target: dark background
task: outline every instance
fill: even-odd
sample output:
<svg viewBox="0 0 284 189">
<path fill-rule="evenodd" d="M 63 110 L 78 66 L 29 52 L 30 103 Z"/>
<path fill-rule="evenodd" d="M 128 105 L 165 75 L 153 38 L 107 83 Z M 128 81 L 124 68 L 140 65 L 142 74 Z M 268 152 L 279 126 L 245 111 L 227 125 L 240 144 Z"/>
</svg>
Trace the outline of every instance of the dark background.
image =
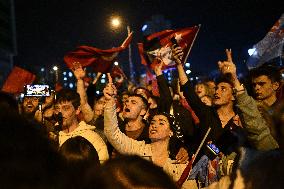
<svg viewBox="0 0 284 189">
<path fill-rule="evenodd" d="M 165 0 L 123 0 L 125 1 L 116 0 L 15 0 L 15 6 L 18 53 L 15 59 L 15 64 L 24 67 L 30 67 L 37 65 L 49 68 L 54 65 L 63 65 L 63 58 L 64 54 L 79 45 L 90 45 L 100 48 L 108 48 L 120 45 L 127 34 L 126 25 L 130 25 L 135 34 L 132 44 L 133 50 L 133 61 L 137 70 L 140 70 L 140 60 L 136 43 L 142 40 L 142 35 L 141 28 L 145 22 L 151 20 L 151 16 L 155 14 L 162 14 L 167 20 L 171 21 L 172 29 L 191 26 L 201 24 L 202 26 L 189 58 L 193 71 L 200 73 L 208 73 L 216 68 L 216 62 L 225 58 L 224 48 L 232 48 L 233 52 L 233 57 L 239 68 L 244 69 L 245 65 L 244 61 L 248 58 L 247 50 L 264 37 L 275 22 L 280 18 L 284 5 L 283 1 L 269 0 L 228 0 L 224 1 L 204 0 L 193 1 L 189 0 L 175 0 L 171 1 Z M 109 21 L 111 15 L 119 15 L 124 19 L 123 28 L 113 31 L 110 26 Z M 127 51 L 121 54 L 119 60 L 126 70 L 127 67 Z"/>
</svg>

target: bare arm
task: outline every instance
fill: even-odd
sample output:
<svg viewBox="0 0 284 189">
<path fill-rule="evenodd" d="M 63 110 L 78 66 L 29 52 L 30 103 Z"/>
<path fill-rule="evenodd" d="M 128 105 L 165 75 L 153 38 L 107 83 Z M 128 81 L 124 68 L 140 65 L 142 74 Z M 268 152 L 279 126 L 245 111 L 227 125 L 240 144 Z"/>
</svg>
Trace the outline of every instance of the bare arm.
<svg viewBox="0 0 284 189">
<path fill-rule="evenodd" d="M 173 57 L 175 60 L 177 67 L 179 78 L 181 85 L 185 85 L 188 81 L 188 79 L 183 67 L 180 57 L 184 56 L 183 55 L 183 52 L 181 48 L 179 47 L 175 47 L 177 48 L 172 48 L 173 53 Z"/>
<path fill-rule="evenodd" d="M 87 98 L 87 94 L 86 92 L 84 83 L 83 78 L 85 77 L 86 73 L 85 71 L 79 63 L 74 63 L 74 69 L 72 70 L 77 80 L 77 92 L 80 96 L 80 105 L 82 113 L 83 113 L 84 119 L 86 122 L 90 122 L 94 116 L 93 113 L 92 109 L 88 103 Z"/>
<path fill-rule="evenodd" d="M 183 66 L 181 62 L 181 58 L 180 58 L 183 54 L 183 53 L 180 47 L 175 47 L 177 48 L 172 49 L 173 54 L 173 58 L 174 58 L 177 65 L 177 68 L 180 82 L 182 91 L 184 92 L 184 96 L 190 104 L 194 112 L 196 113 L 197 117 L 201 118 L 205 116 L 207 116 L 208 113 L 211 114 L 211 108 L 205 105 L 196 94 L 193 87 L 189 82 L 188 78 L 184 70 Z"/>
<path fill-rule="evenodd" d="M 151 149 L 149 145 L 146 145 L 144 141 L 137 141 L 133 139 L 130 138 L 120 131 L 118 124 L 115 104 L 115 100 L 116 90 L 115 86 L 113 85 L 111 77 L 108 74 L 109 82 L 103 91 L 106 101 L 106 103 L 104 113 L 104 132 L 108 140 L 112 145 L 115 149 L 121 153 L 128 154 L 136 154 L 142 156 L 147 154 L 147 156 L 151 155 Z"/>
</svg>

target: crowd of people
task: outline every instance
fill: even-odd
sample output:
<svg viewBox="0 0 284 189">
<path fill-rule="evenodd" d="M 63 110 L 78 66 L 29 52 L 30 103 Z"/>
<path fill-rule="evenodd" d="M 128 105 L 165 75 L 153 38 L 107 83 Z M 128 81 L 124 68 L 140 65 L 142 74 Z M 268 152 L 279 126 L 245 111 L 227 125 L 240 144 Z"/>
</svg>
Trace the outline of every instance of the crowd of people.
<svg viewBox="0 0 284 189">
<path fill-rule="evenodd" d="M 12 95 L 1 92 L 0 99 L 0 144 L 2 148 L 1 159 L 1 188 L 82 188 L 86 189 L 93 188 L 212 188 L 233 189 L 283 188 L 284 162 L 283 156 L 284 108 L 282 89 L 283 83 L 279 69 L 271 63 L 251 70 L 245 78 L 239 79 L 231 50 L 226 49 L 227 59 L 216 64 L 221 72 L 218 78 L 204 80 L 193 84 L 188 78 L 181 61 L 183 54 L 181 47 L 172 45 L 172 57 L 175 61 L 178 77 L 169 85 L 163 74 L 163 61 L 154 68 L 160 96 L 154 95 L 152 85 L 144 86 L 133 86 L 125 81 L 126 86 L 119 84 L 107 73 L 108 82 L 103 91 L 103 95 L 95 95 L 95 83 L 85 83 L 86 71 L 77 61 L 72 70 L 77 80 L 77 90 L 64 89 L 54 92 L 48 97 L 25 96 L 22 102 L 17 102 Z"/>
</svg>

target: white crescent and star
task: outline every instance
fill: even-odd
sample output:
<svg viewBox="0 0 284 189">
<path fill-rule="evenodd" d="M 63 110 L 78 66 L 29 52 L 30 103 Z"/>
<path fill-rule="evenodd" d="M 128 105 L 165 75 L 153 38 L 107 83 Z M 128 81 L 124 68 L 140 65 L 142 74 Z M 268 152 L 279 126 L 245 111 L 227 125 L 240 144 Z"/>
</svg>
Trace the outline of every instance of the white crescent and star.
<svg viewBox="0 0 284 189">
<path fill-rule="evenodd" d="M 175 63 L 175 62 L 172 58 L 172 53 L 171 48 L 169 44 L 166 45 L 153 51 L 149 51 L 148 54 L 156 57 L 160 59 L 164 62 L 165 65 L 170 66 L 174 65 Z M 176 32 L 175 37 L 176 41 L 179 43 L 183 40 L 182 35 L 181 33 L 177 34 Z M 187 44 L 184 45 L 187 46 Z"/>
</svg>

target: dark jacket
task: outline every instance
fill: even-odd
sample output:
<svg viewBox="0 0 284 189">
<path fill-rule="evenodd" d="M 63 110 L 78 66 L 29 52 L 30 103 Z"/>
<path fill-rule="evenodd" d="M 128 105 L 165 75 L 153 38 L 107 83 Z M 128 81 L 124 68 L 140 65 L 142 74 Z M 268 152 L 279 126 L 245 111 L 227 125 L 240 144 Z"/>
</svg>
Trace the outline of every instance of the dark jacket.
<svg viewBox="0 0 284 189">
<path fill-rule="evenodd" d="M 166 80 L 163 75 L 161 75 L 157 77 L 157 80 L 158 86 L 160 93 L 160 103 L 158 104 L 159 110 L 159 111 L 163 112 L 170 113 L 171 109 L 172 109 L 175 119 L 175 120 L 178 124 L 180 134 L 178 134 L 181 141 L 183 141 L 185 146 L 191 154 L 195 151 L 193 151 L 195 145 L 193 141 L 194 141 L 195 133 L 195 127 L 191 113 L 181 104 L 179 100 L 173 100 L 167 83 Z"/>
<path fill-rule="evenodd" d="M 242 129 L 234 124 L 231 119 L 223 129 L 222 124 L 215 107 L 211 107 L 204 104 L 196 94 L 192 85 L 188 82 L 184 85 L 180 87 L 184 93 L 185 98 L 187 99 L 191 106 L 194 111 L 200 120 L 200 127 L 199 127 L 201 135 L 200 136 L 199 141 L 195 141 L 199 144 L 210 126 L 211 130 L 204 144 L 206 144 L 210 141 L 215 144 L 216 144 L 220 151 L 227 155 L 228 155 L 234 151 L 236 151 L 238 147 L 244 144 L 245 140 L 245 134 Z M 210 157 L 210 153 L 204 145 L 203 148 L 203 152 Z"/>
</svg>

